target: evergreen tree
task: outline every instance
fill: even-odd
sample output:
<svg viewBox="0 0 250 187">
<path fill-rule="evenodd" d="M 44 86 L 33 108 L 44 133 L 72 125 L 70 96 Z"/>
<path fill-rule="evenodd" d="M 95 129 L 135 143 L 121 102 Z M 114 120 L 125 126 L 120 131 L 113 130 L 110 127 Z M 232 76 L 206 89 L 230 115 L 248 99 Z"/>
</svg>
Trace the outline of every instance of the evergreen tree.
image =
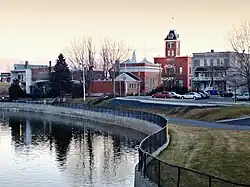
<svg viewBox="0 0 250 187">
<path fill-rule="evenodd" d="M 55 72 L 51 73 L 51 79 L 50 79 L 52 91 L 53 96 L 63 96 L 63 94 L 70 93 L 71 89 L 71 74 L 68 66 L 62 53 L 58 57 L 56 65 L 54 67 L 54 71 Z"/>
<path fill-rule="evenodd" d="M 12 100 L 17 100 L 19 98 L 24 96 L 25 94 L 25 93 L 21 88 L 19 85 L 19 81 L 16 79 L 14 79 L 13 82 L 9 88 L 9 95 Z"/>
</svg>

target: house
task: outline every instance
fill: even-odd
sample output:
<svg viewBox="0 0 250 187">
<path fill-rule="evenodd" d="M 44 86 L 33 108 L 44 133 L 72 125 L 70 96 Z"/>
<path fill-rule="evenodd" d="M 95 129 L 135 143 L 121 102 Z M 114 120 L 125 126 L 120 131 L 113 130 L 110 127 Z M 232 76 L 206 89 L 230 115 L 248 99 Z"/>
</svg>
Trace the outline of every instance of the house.
<svg viewBox="0 0 250 187">
<path fill-rule="evenodd" d="M 161 73 L 162 81 L 164 86 L 170 89 L 175 86 L 191 89 L 192 87 L 192 71 L 191 64 L 192 66 L 192 61 L 191 57 L 187 56 L 180 56 L 180 45 L 179 34 L 174 30 L 170 30 L 166 38 L 164 39 L 165 43 L 165 56 L 163 57 L 154 57 L 154 63 L 156 64 L 160 64 L 162 68 L 162 75 Z"/>
<path fill-rule="evenodd" d="M 49 62 L 49 66 L 45 65 L 30 65 L 27 60 L 25 63 L 26 64 L 14 64 L 14 68 L 15 69 L 11 70 L 11 83 L 16 79 L 18 80 L 21 86 L 27 94 L 31 94 L 31 86 L 38 81 L 42 81 L 41 80 L 45 81 L 49 80 L 51 71 L 51 61 Z"/>
<path fill-rule="evenodd" d="M 1 82 L 5 82 L 9 83 L 11 79 L 11 73 L 1 73 L 0 77 L 1 75 Z"/>
<path fill-rule="evenodd" d="M 96 95 L 109 94 L 113 94 L 115 89 L 115 94 L 118 96 L 134 95 L 139 94 L 140 86 L 141 81 L 138 79 L 140 78 L 128 72 L 125 73 L 122 73 L 117 76 L 113 82 L 111 79 L 107 80 L 93 80 L 92 84 L 90 86 L 90 91 L 92 95 Z"/>
</svg>

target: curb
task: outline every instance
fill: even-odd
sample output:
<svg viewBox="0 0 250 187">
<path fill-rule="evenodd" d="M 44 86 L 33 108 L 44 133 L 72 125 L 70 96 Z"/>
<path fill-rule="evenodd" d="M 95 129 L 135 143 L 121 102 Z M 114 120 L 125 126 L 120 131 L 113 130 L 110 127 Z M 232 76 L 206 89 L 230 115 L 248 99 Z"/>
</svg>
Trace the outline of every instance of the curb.
<svg viewBox="0 0 250 187">
<path fill-rule="evenodd" d="M 220 123 L 228 122 L 237 121 L 241 120 L 250 119 L 250 116 L 246 117 L 236 118 L 221 120 L 215 122 Z"/>
</svg>

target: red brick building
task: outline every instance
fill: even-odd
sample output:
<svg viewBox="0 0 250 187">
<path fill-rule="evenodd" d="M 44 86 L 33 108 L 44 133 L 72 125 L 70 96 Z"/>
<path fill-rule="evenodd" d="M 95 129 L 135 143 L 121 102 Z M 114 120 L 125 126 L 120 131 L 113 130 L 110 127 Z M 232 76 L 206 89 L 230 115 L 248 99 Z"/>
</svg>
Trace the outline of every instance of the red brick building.
<svg viewBox="0 0 250 187">
<path fill-rule="evenodd" d="M 141 62 L 137 62 L 135 52 L 134 52 L 131 60 L 129 59 L 120 64 L 120 69 L 118 70 L 122 73 L 128 73 L 132 74 L 137 77 L 138 77 L 141 83 L 139 84 L 140 88 L 139 89 L 141 93 L 145 93 L 149 92 L 158 87 L 161 83 L 161 66 L 160 64 L 156 64 L 152 62 L 149 62 L 145 57 Z"/>
<path fill-rule="evenodd" d="M 155 57 L 154 59 L 154 63 L 157 64 L 161 64 L 162 70 L 162 81 L 165 87 L 170 87 L 176 86 L 185 87 L 189 89 L 193 88 L 192 87 L 191 62 L 191 57 L 187 56 L 180 56 L 180 43 L 179 36 L 176 32 L 175 30 L 170 30 L 167 36 L 164 41 L 165 41 L 165 57 Z"/>
<path fill-rule="evenodd" d="M 119 65 L 119 75 L 115 79 L 115 91 L 117 96 L 123 96 L 149 92 L 158 87 L 161 83 L 161 64 L 154 64 L 153 62 L 149 62 L 146 58 L 141 62 L 137 62 L 135 53 L 134 51 L 132 58 L 127 60 L 123 62 Z M 114 85 L 111 79 L 109 80 L 94 80 L 90 88 L 91 93 L 94 95 L 106 93 L 113 93 L 113 89 Z"/>
</svg>

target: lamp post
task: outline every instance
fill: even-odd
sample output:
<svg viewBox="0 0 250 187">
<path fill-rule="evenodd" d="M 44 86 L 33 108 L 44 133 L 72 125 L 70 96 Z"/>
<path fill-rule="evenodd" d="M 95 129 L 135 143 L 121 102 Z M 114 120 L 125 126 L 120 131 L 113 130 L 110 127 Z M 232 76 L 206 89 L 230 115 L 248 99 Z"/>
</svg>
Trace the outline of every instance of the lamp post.
<svg viewBox="0 0 250 187">
<path fill-rule="evenodd" d="M 84 63 L 80 63 L 82 70 L 82 85 L 83 89 L 82 87 L 83 91 L 82 89 L 83 93 L 83 101 L 87 100 L 86 99 L 85 90 L 85 74 L 84 67 Z"/>
</svg>

